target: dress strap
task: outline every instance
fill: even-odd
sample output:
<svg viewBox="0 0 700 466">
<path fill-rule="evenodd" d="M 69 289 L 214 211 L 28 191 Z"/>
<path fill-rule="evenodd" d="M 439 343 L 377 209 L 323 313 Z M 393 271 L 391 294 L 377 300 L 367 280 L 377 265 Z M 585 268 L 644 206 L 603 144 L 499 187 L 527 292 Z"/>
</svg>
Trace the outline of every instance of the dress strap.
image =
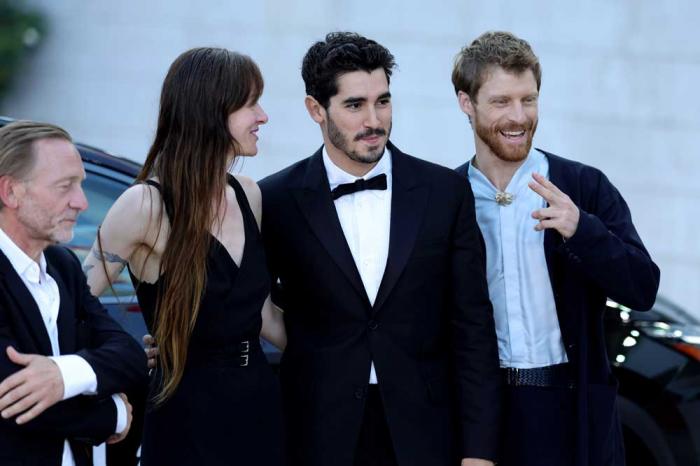
<svg viewBox="0 0 700 466">
<path fill-rule="evenodd" d="M 244 190 L 236 178 L 229 173 L 227 176 L 227 182 L 234 190 L 239 207 L 240 207 L 246 223 L 252 221 L 257 230 L 257 223 Z M 171 222 L 173 218 L 173 206 L 170 198 L 159 183 L 151 179 L 146 179 L 145 183 L 156 188 L 159 192 L 165 206 L 166 212 Z"/>
<path fill-rule="evenodd" d="M 243 188 L 235 177 L 229 173 L 227 176 L 228 178 L 228 184 L 233 188 L 236 195 L 236 198 L 243 216 L 245 225 L 255 227 L 254 230 L 257 231 L 257 222 L 248 201 L 247 197 Z M 246 228 L 246 233 L 248 233 L 248 228 Z M 246 241 L 250 238 L 246 237 Z"/>
</svg>

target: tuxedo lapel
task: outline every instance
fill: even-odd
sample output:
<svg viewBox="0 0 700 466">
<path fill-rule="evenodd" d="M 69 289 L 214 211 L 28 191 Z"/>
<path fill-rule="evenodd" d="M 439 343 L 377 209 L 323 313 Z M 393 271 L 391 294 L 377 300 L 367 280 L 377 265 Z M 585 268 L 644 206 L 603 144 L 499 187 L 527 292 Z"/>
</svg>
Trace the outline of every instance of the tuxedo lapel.
<svg viewBox="0 0 700 466">
<path fill-rule="evenodd" d="M 322 148 L 310 158 L 301 189 L 293 190 L 293 194 L 301 210 L 312 230 L 334 261 L 344 273 L 356 291 L 362 295 L 369 305 L 369 301 L 359 273 L 344 235 L 331 195 L 328 181 L 322 159 Z"/>
<path fill-rule="evenodd" d="M 19 314 L 19 318 L 25 323 L 40 353 L 44 355 L 52 355 L 51 343 L 39 309 L 33 297 L 5 255 L 0 251 L 0 280 L 5 292 L 15 304 L 13 310 Z"/>
<path fill-rule="evenodd" d="M 392 145 L 388 145 L 392 155 L 392 189 L 390 239 L 386 269 L 374 305 L 375 312 L 384 304 L 402 273 L 412 252 L 424 215 L 429 193 L 427 186 L 420 184 L 409 158 Z"/>
<path fill-rule="evenodd" d="M 47 263 L 47 272 L 56 282 L 59 291 L 60 301 L 57 324 L 60 354 L 73 354 L 76 350 L 76 337 L 75 332 L 76 328 L 74 307 L 69 305 L 71 301 L 64 282 L 62 278 L 55 268 L 49 263 Z"/>
</svg>

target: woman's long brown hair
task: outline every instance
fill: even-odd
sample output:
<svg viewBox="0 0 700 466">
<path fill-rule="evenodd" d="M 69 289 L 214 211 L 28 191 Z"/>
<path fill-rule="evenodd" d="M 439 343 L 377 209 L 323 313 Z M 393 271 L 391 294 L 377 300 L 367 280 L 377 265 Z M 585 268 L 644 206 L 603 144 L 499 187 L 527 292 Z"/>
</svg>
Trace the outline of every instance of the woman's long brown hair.
<svg viewBox="0 0 700 466">
<path fill-rule="evenodd" d="M 213 48 L 196 48 L 183 53 L 173 62 L 163 83 L 158 123 L 155 138 L 137 180 L 142 182 L 152 177 L 158 177 L 163 199 L 170 203 L 170 232 L 160 266 L 160 284 L 154 322 L 162 378 L 160 390 L 154 400 L 158 405 L 173 395 L 183 375 L 191 335 L 195 325 L 206 280 L 206 262 L 211 240 L 210 229 L 218 216 L 218 209 L 224 197 L 229 154 L 239 154 L 237 144 L 228 130 L 228 116 L 251 101 L 257 101 L 263 90 L 263 80 L 257 65 L 247 56 L 223 49 Z M 158 223 L 163 223 L 162 208 Z"/>
</svg>

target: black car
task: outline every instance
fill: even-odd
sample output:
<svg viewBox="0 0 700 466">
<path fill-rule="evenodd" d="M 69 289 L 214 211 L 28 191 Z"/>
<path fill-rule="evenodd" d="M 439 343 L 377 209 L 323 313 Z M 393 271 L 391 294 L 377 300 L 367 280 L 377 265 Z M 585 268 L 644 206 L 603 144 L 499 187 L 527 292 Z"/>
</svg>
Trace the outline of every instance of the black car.
<svg viewBox="0 0 700 466">
<path fill-rule="evenodd" d="M 659 296 L 652 310 L 647 312 L 637 312 L 608 300 L 609 311 L 606 316 L 606 336 L 608 353 L 614 373 L 620 382 L 618 402 L 623 428 L 628 466 L 700 466 L 700 319 Z"/>
</svg>

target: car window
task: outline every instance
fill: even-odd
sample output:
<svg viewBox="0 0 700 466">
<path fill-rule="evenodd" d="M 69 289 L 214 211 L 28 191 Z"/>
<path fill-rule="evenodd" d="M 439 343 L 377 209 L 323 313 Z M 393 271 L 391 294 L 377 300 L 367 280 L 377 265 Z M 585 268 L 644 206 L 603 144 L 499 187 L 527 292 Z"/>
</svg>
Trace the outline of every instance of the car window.
<svg viewBox="0 0 700 466">
<path fill-rule="evenodd" d="M 119 173 L 111 173 L 107 168 L 95 166 L 89 163 L 85 163 L 87 176 L 83 184 L 83 188 L 89 203 L 88 209 L 79 215 L 73 239 L 68 246 L 77 254 L 82 261 L 89 252 L 95 240 L 98 228 L 109 209 L 121 193 L 128 188 L 131 179 Z M 126 267 L 113 284 L 114 291 L 107 289 L 101 296 L 110 296 L 125 297 L 134 295 L 134 291 Z"/>
</svg>

